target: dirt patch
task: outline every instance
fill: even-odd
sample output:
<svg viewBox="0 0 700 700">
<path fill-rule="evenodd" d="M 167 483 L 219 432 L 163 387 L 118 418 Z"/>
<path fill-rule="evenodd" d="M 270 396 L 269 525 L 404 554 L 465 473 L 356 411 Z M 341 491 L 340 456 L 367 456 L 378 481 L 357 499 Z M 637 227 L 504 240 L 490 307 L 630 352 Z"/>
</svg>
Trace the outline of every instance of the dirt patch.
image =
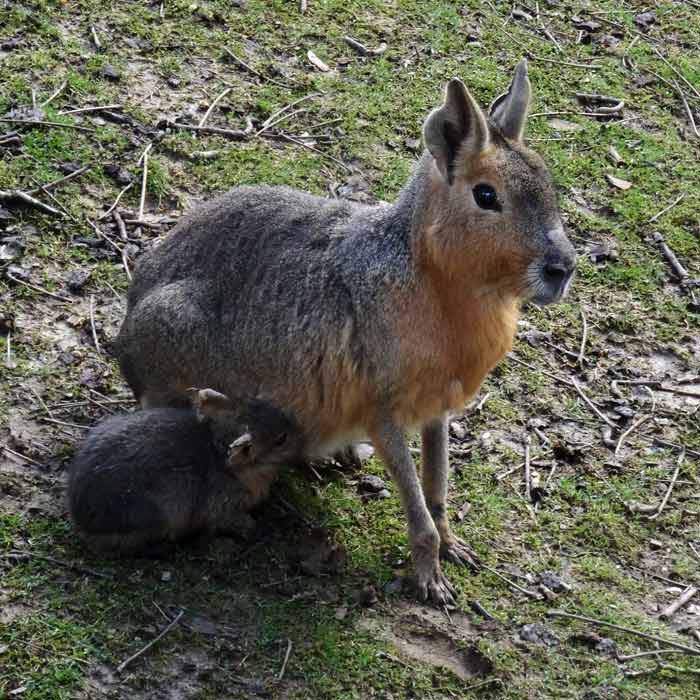
<svg viewBox="0 0 700 700">
<path fill-rule="evenodd" d="M 392 608 L 386 616 L 365 617 L 359 621 L 358 626 L 361 630 L 369 632 L 394 646 L 402 656 L 440 668 L 448 670 L 463 681 L 486 675 L 492 671 L 492 663 L 475 647 L 480 633 L 464 614 L 456 613 L 449 619 L 441 612 L 403 601 Z"/>
</svg>

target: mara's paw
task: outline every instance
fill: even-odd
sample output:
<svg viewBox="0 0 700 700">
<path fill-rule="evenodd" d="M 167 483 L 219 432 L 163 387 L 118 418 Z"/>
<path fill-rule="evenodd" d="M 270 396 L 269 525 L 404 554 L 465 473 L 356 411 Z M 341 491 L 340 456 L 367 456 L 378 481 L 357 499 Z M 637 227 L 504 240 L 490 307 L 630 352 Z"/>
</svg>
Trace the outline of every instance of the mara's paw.
<svg viewBox="0 0 700 700">
<path fill-rule="evenodd" d="M 440 549 L 440 557 L 445 560 L 457 565 L 467 566 L 474 571 L 480 570 L 480 563 L 478 557 L 462 540 L 453 536 L 450 540 L 441 542 Z"/>
<path fill-rule="evenodd" d="M 417 589 L 420 600 L 424 602 L 428 601 L 439 607 L 452 606 L 455 604 L 455 599 L 457 594 L 455 589 L 439 568 L 438 568 L 426 576 L 417 575 Z"/>
</svg>

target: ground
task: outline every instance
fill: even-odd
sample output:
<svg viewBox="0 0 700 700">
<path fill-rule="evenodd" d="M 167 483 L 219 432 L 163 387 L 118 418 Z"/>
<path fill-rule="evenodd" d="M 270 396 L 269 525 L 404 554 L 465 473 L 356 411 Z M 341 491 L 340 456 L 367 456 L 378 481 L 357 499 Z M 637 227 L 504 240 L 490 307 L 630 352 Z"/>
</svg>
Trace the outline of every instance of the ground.
<svg viewBox="0 0 700 700">
<path fill-rule="evenodd" d="M 303 15 L 294 0 L 125 2 L 5 0 L 0 20 L 0 191 L 30 191 L 55 214 L 0 194 L 0 296 L 0 696 L 30 699 L 114 697 L 143 698 L 697 698 L 700 663 L 691 654 L 619 660 L 619 656 L 655 649 L 653 641 L 592 623 L 547 615 L 555 609 L 613 623 L 700 650 L 700 607 L 690 603 L 665 621 L 658 614 L 689 585 L 699 585 L 700 290 L 678 279 L 652 235 L 660 233 L 692 279 L 700 278 L 700 141 L 691 121 L 700 122 L 700 5 L 696 2 L 626 2 L 545 1 L 540 3 L 310 0 Z M 552 169 L 567 229 L 580 254 L 577 278 L 568 299 L 555 307 L 525 309 L 515 348 L 452 427 L 451 522 L 490 567 L 476 573 L 444 565 L 460 593 L 458 610 L 441 611 L 416 603 L 405 576 L 410 570 L 404 521 L 395 491 L 375 458 L 363 468 L 388 483 L 389 498 L 372 498 L 357 488 L 362 475 L 327 464 L 286 474 L 261 512 L 253 540 L 221 539 L 209 548 L 183 548 L 171 559 L 111 562 L 88 555 L 70 527 L 64 503 L 65 467 L 87 427 L 109 413 L 135 409 L 108 348 L 124 312 L 127 269 L 190 205 L 239 183 L 283 183 L 330 196 L 391 200 L 415 162 L 423 117 L 439 102 L 445 79 L 460 75 L 483 106 L 507 87 L 513 65 L 527 54 L 535 96 L 526 137 Z M 225 135 L 166 127 L 166 120 L 197 124 L 224 90 L 205 125 L 251 133 Z M 120 671 L 117 667 L 175 621 L 163 638 Z M 142 221 L 138 225 L 144 151 L 150 143 Z M 343 40 L 347 34 L 374 50 L 386 43 L 386 51 L 362 55 Z M 528 437 L 532 488 L 528 502 L 523 465 Z M 125 231 L 108 211 L 126 185 L 118 206 Z M 577 92 L 617 98 L 591 104 Z M 44 190 L 40 187 L 87 166 L 72 178 Z M 71 109 L 107 105 L 107 110 L 66 114 Z M 65 124 L 28 126 L 21 119 Z"/>
</svg>

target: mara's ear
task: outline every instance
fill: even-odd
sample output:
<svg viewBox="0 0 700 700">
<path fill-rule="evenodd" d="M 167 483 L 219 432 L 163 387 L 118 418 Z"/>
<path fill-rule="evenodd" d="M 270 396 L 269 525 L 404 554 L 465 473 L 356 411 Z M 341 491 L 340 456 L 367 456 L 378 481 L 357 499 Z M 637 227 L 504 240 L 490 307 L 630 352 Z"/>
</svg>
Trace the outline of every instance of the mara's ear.
<svg viewBox="0 0 700 700">
<path fill-rule="evenodd" d="M 194 409 L 197 415 L 198 419 L 203 420 L 206 418 L 213 417 L 225 411 L 231 411 L 233 407 L 233 403 L 227 396 L 212 389 L 203 389 L 191 388 L 187 390 Z"/>
<path fill-rule="evenodd" d="M 434 158 L 439 170 L 448 183 L 452 184 L 454 177 L 454 161 L 461 146 L 468 153 L 476 154 L 487 146 L 489 139 L 488 125 L 484 114 L 461 80 L 454 78 L 447 83 L 444 104 L 432 112 L 425 121 L 423 133 L 425 145 Z"/>
<path fill-rule="evenodd" d="M 529 106 L 531 98 L 531 87 L 528 75 L 527 61 L 524 57 L 518 64 L 515 70 L 514 76 L 508 91 L 495 99 L 490 108 L 490 117 L 506 138 L 513 140 L 522 140 Z"/>
<path fill-rule="evenodd" d="M 247 461 L 250 456 L 253 440 L 251 433 L 246 432 L 231 443 L 228 449 L 227 460 L 230 464 L 243 460 Z"/>
</svg>

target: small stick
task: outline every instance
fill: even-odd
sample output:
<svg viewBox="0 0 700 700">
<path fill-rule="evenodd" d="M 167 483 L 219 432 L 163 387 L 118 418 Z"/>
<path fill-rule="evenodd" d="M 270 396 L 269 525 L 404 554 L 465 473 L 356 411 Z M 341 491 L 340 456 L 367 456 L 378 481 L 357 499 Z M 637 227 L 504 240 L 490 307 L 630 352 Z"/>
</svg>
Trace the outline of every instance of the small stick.
<svg viewBox="0 0 700 700">
<path fill-rule="evenodd" d="M 66 110 L 59 112 L 60 115 L 66 115 L 99 111 L 110 110 L 119 110 L 123 109 L 123 105 L 119 104 L 110 104 L 106 105 L 91 106 Z"/>
<path fill-rule="evenodd" d="M 593 112 L 577 110 L 557 110 L 555 111 L 550 111 L 534 113 L 529 116 L 534 117 L 543 117 L 567 115 L 575 115 L 593 117 L 605 117 L 614 116 L 618 112 L 612 112 L 614 113 L 599 111 Z"/>
<path fill-rule="evenodd" d="M 96 133 L 97 130 L 93 128 L 80 126 L 73 124 L 67 124 L 58 122 L 39 120 L 17 119 L 13 118 L 3 117 L 0 119 L 0 123 L 12 123 L 35 126 L 41 126 L 71 129 L 91 133 Z"/>
<path fill-rule="evenodd" d="M 531 489 L 531 485 L 530 481 L 531 477 L 530 470 L 530 452 L 531 436 L 527 433 L 524 440 L 525 460 L 524 465 L 525 487 L 526 499 L 528 502 L 532 502 Z"/>
<path fill-rule="evenodd" d="M 581 306 L 580 311 L 583 327 L 583 331 L 581 343 L 579 352 L 576 360 L 578 365 L 583 368 L 583 364 L 585 359 L 585 351 L 588 333 L 588 326 L 586 316 L 584 312 L 583 306 Z"/>
<path fill-rule="evenodd" d="M 652 237 L 657 244 L 660 250 L 670 265 L 676 276 L 681 280 L 683 280 L 689 276 L 688 273 L 678 260 L 675 254 L 666 243 L 663 237 L 659 232 L 655 232 Z"/>
<path fill-rule="evenodd" d="M 144 150 L 140 159 L 139 162 L 143 161 L 142 172 L 142 181 L 140 201 L 138 217 L 140 221 L 143 218 L 145 204 L 148 170 L 148 159 L 149 153 L 154 143 L 149 143 Z"/>
<path fill-rule="evenodd" d="M 110 580 L 113 578 L 111 575 L 83 567 L 48 556 L 36 554 L 32 552 L 27 552 L 12 550 L 7 556 L 18 558 L 32 558 L 45 561 L 82 573 L 88 574 L 93 576 Z"/>
<path fill-rule="evenodd" d="M 490 396 L 490 392 L 487 392 L 480 400 L 473 410 L 476 412 L 481 412 L 482 409 L 486 402 Z"/>
<path fill-rule="evenodd" d="M 521 469 L 525 466 L 525 463 L 523 462 L 499 474 L 494 477 L 498 482 L 502 480 L 511 474 Z M 542 452 L 540 456 L 543 457 L 551 453 L 553 451 L 550 449 Z"/>
<path fill-rule="evenodd" d="M 67 85 L 67 81 L 63 81 L 59 86 L 46 100 L 41 103 L 41 108 L 46 106 L 61 94 Z"/>
<path fill-rule="evenodd" d="M 60 301 L 72 303 L 72 299 L 56 294 L 36 285 L 24 281 L 17 278 L 8 271 L 5 272 L 7 277 L 17 284 L 21 285 Z"/>
<path fill-rule="evenodd" d="M 357 40 L 348 35 L 344 36 L 344 41 L 352 48 L 363 56 L 378 56 L 386 52 L 388 46 L 384 41 L 375 49 L 370 49 Z"/>
<path fill-rule="evenodd" d="M 648 386 L 644 386 L 651 396 L 652 400 L 652 407 L 650 413 L 632 424 L 627 430 L 620 435 L 615 449 L 614 454 L 618 455 L 624 439 L 646 422 L 653 417 L 656 406 L 656 397 Z"/>
<path fill-rule="evenodd" d="M 32 392 L 39 402 L 49 417 L 54 417 L 51 411 L 40 395 L 33 387 L 29 386 L 30 391 Z"/>
<path fill-rule="evenodd" d="M 685 652 L 678 649 L 656 649 L 654 650 L 646 651 L 628 655 L 616 655 L 616 660 L 619 662 L 626 662 L 640 657 L 653 656 L 663 654 L 684 654 Z"/>
<path fill-rule="evenodd" d="M 665 620 L 669 619 L 675 612 L 686 604 L 697 594 L 698 590 L 695 586 L 690 586 L 673 602 L 660 612 L 659 617 L 660 619 Z"/>
<path fill-rule="evenodd" d="M 559 617 L 578 620 L 590 623 L 596 625 L 610 628 L 627 633 L 652 641 L 666 645 L 673 648 L 682 650 L 689 654 L 700 656 L 700 649 L 691 647 L 659 637 L 651 635 L 629 628 L 580 615 L 557 610 L 550 610 L 545 614 L 549 617 Z"/>
<path fill-rule="evenodd" d="M 696 97 L 700 99 L 700 93 L 689 80 L 686 79 L 684 75 L 677 70 L 661 53 L 656 46 L 651 46 L 652 49 L 657 55 L 672 71 L 678 78 L 687 85 L 689 89 L 693 92 Z"/>
<path fill-rule="evenodd" d="M 70 180 L 79 176 L 91 168 L 90 164 L 80 168 L 59 179 L 50 182 L 37 188 L 28 191 L 27 194 L 33 195 L 42 191 L 46 192 Z"/>
<path fill-rule="evenodd" d="M 287 647 L 285 655 L 282 666 L 278 675 L 278 681 L 282 680 L 289 660 L 292 649 L 292 643 L 291 639 L 287 639 Z"/>
<path fill-rule="evenodd" d="M 301 14 L 305 13 L 307 9 L 307 0 L 300 0 L 299 5 L 299 10 Z"/>
<path fill-rule="evenodd" d="M 128 235 L 125 223 L 119 212 L 116 209 L 113 213 L 113 217 L 117 226 L 121 240 L 128 241 Z"/>
<path fill-rule="evenodd" d="M 8 331 L 6 349 L 6 365 L 8 368 L 12 368 L 11 347 L 11 332 Z"/>
<path fill-rule="evenodd" d="M 527 368 L 536 373 L 540 373 L 561 383 L 568 386 L 573 386 L 572 381 L 542 369 L 537 368 L 537 367 L 518 358 L 518 357 L 511 353 L 508 356 L 509 359 Z"/>
<path fill-rule="evenodd" d="M 343 168 L 347 172 L 353 173 L 352 167 L 351 168 L 341 161 L 333 156 L 322 151 L 304 142 L 284 134 L 279 134 L 280 138 L 291 142 L 306 148 L 321 155 L 322 156 L 334 162 Z"/>
<path fill-rule="evenodd" d="M 0 190 L 0 201 L 7 202 L 14 200 L 18 200 L 28 205 L 38 209 L 46 213 L 62 218 L 64 216 L 62 212 L 36 199 L 26 192 L 18 190 L 9 190 L 11 191 Z"/>
<path fill-rule="evenodd" d="M 89 430 L 91 426 L 77 424 L 63 421 L 56 419 L 40 416 L 39 420 L 67 427 L 78 428 L 78 429 Z"/>
<path fill-rule="evenodd" d="M 611 427 L 616 428 L 617 426 L 615 423 L 601 412 L 585 394 L 575 379 L 572 376 L 571 380 L 574 387 L 579 395 L 598 417 Z"/>
<path fill-rule="evenodd" d="M 250 66 L 237 56 L 227 47 L 223 46 L 224 50 L 230 58 L 231 58 L 240 66 L 260 79 L 285 88 L 290 88 L 290 86 L 284 83 L 279 82 L 262 74 Z"/>
<path fill-rule="evenodd" d="M 220 135 L 233 140 L 240 141 L 248 139 L 253 129 L 251 120 L 248 117 L 247 121 L 248 125 L 245 130 L 237 130 L 211 126 L 201 126 L 190 124 L 184 124 L 167 120 L 161 124 L 166 128 L 172 128 L 186 130 L 198 131 L 211 134 Z"/>
<path fill-rule="evenodd" d="M 132 182 L 125 186 L 119 193 L 113 204 L 112 204 L 108 210 L 98 217 L 97 222 L 107 217 L 117 206 L 122 197 L 126 192 L 132 188 L 134 183 Z"/>
<path fill-rule="evenodd" d="M 231 87 L 228 87 L 216 97 L 207 110 L 200 121 L 198 125 L 200 127 L 204 126 L 205 123 L 213 110 L 216 106 L 232 89 Z"/>
<path fill-rule="evenodd" d="M 683 450 L 680 454 L 672 477 L 666 492 L 657 510 L 653 515 L 649 516 L 649 520 L 655 520 L 660 516 L 668 501 L 672 492 L 685 457 L 685 451 Z"/>
<path fill-rule="evenodd" d="M 272 126 L 275 119 L 293 107 L 304 101 L 320 96 L 322 93 L 310 93 L 286 105 L 272 114 L 264 121 L 260 130 L 256 132 L 256 136 Z"/>
<path fill-rule="evenodd" d="M 122 673 L 127 666 L 147 652 L 151 648 L 176 626 L 184 615 L 184 610 L 181 608 L 176 617 L 152 640 L 136 653 L 121 663 L 116 669 L 118 673 Z"/>
<path fill-rule="evenodd" d="M 485 569 L 505 582 L 509 585 L 527 596 L 536 600 L 541 600 L 542 596 L 538 593 L 529 590 L 522 587 L 518 584 L 506 577 L 496 570 L 484 564 L 481 564 L 481 568 Z"/>
<path fill-rule="evenodd" d="M 485 619 L 489 621 L 494 621 L 497 619 L 489 612 L 488 612 L 478 600 L 468 601 L 469 607 L 476 613 L 481 616 Z"/>
<path fill-rule="evenodd" d="M 263 126 L 255 135 L 256 137 L 264 134 L 264 135 L 275 138 L 275 135 L 268 133 L 269 129 L 299 114 L 309 111 L 305 109 L 297 109 L 280 115 L 278 118 L 268 124 L 267 122 Z M 290 135 L 296 138 L 315 138 L 313 139 L 324 138 L 322 137 L 310 135 L 302 136 Z"/>
<path fill-rule="evenodd" d="M 94 26 L 91 26 L 91 32 L 94 44 L 95 44 L 95 47 L 99 52 L 102 48 L 102 46 L 96 30 Z"/>
<path fill-rule="evenodd" d="M 647 223 L 652 223 L 659 219 L 663 215 L 677 205 L 685 197 L 685 193 L 681 193 L 674 201 L 649 219 Z"/>
<path fill-rule="evenodd" d="M 695 136 L 700 138 L 700 131 L 699 131 L 692 111 L 684 94 L 678 85 L 676 81 L 673 81 L 677 88 L 677 90 L 682 102 L 691 127 Z"/>
<path fill-rule="evenodd" d="M 43 466 L 41 463 L 33 459 L 13 450 L 5 444 L 0 446 L 0 448 L 3 450 L 35 466 Z"/>
<path fill-rule="evenodd" d="M 98 339 L 96 329 L 94 315 L 94 295 L 91 295 L 90 298 L 89 308 L 91 329 L 94 342 L 98 355 L 102 353 Z"/>
</svg>

